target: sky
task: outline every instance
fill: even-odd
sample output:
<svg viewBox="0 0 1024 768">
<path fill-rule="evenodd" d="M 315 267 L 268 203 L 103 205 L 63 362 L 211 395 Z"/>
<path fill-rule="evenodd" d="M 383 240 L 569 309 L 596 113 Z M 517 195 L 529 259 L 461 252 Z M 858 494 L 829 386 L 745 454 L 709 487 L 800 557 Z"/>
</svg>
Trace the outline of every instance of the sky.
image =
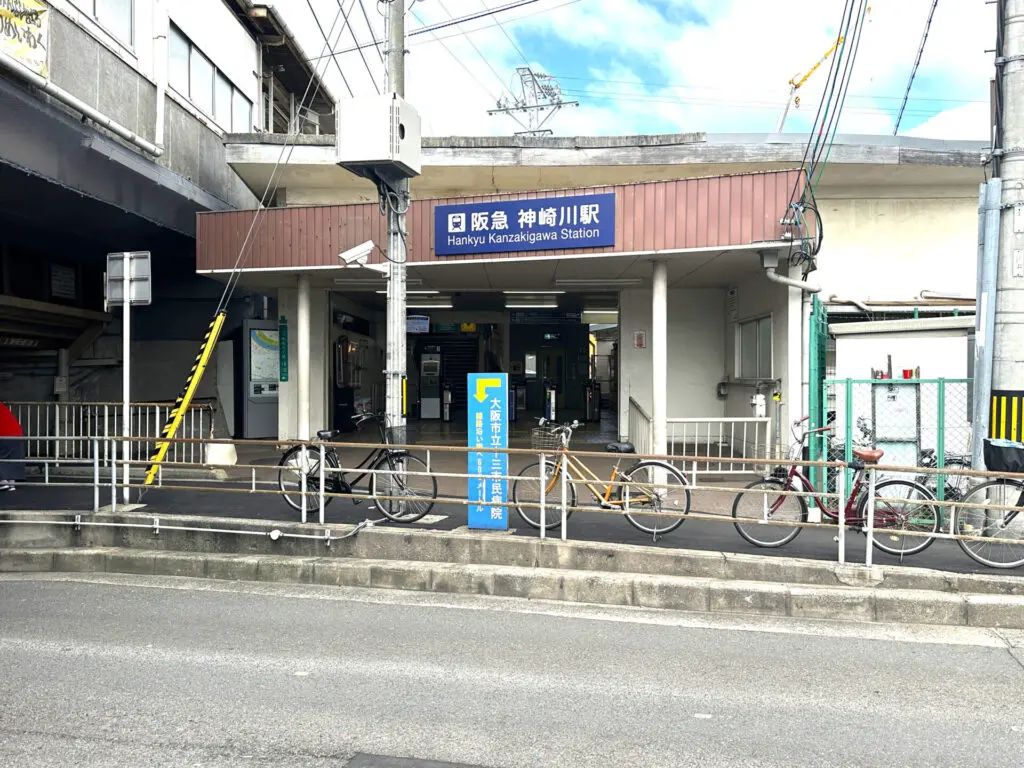
<svg viewBox="0 0 1024 768">
<path fill-rule="evenodd" d="M 807 72 L 836 41 L 844 0 L 535 0 L 524 6 L 408 38 L 406 97 L 422 115 L 424 136 L 509 135 L 523 129 L 509 116 L 487 114 L 500 100 L 521 96 L 516 69 L 524 66 L 556 78 L 565 100 L 580 104 L 563 108 L 547 123 L 555 135 L 619 135 L 697 132 L 734 133 L 774 131 L 790 95 L 789 79 Z M 995 7 L 982 0 L 939 0 L 899 133 L 948 140 L 988 140 L 989 83 L 993 70 Z M 872 0 L 839 128 L 840 134 L 892 134 L 933 0 Z M 382 38 L 385 2 L 361 0 L 276 0 L 275 5 L 312 59 L 332 50 L 337 54 L 321 59 L 319 71 L 335 98 L 373 94 L 384 84 L 383 46 L 342 53 L 355 44 Z M 407 34 L 421 27 L 507 5 L 512 0 L 408 0 Z M 799 90 L 800 105 L 789 110 L 785 131 L 806 132 L 811 126 L 827 80 L 828 61 Z M 328 33 L 342 6 L 349 15 L 347 26 L 339 20 L 327 49 L 313 12 Z"/>
</svg>

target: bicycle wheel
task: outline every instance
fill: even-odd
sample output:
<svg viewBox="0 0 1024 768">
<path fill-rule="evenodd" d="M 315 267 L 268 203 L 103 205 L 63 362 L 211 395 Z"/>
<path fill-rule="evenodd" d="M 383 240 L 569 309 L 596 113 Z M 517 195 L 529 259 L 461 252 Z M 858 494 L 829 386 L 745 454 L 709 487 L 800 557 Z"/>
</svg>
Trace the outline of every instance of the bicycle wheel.
<svg viewBox="0 0 1024 768">
<path fill-rule="evenodd" d="M 876 483 L 876 498 L 874 518 L 874 546 L 886 553 L 897 556 L 906 556 L 923 552 L 934 540 L 933 536 L 901 535 L 900 531 L 907 532 L 935 534 L 940 530 L 941 518 L 938 507 L 930 503 L 935 498 L 924 486 L 907 480 L 891 479 Z M 857 515 L 863 519 L 866 527 L 868 494 L 864 493 L 858 501 Z"/>
<path fill-rule="evenodd" d="M 628 509 L 624 514 L 628 522 L 640 531 L 654 535 L 670 533 L 682 524 L 690 509 L 691 494 L 685 477 L 670 463 L 654 460 L 642 460 L 620 475 L 621 480 L 629 485 L 618 485 L 618 497 L 624 509 Z"/>
<path fill-rule="evenodd" d="M 735 520 L 734 525 L 741 537 L 753 545 L 764 548 L 777 548 L 789 543 L 801 532 L 802 528 L 770 524 L 774 522 L 807 522 L 808 510 L 804 497 L 773 494 L 786 490 L 787 482 L 773 477 L 756 480 L 748 485 L 734 499 L 732 513 Z"/>
<path fill-rule="evenodd" d="M 541 494 L 540 471 L 540 462 L 534 462 L 522 470 L 513 483 L 512 492 L 512 499 L 517 512 L 524 522 L 536 529 L 540 529 L 540 502 Z M 545 529 L 550 530 L 562 525 L 561 505 L 560 468 L 556 462 L 545 459 Z M 567 508 L 566 518 L 572 515 L 572 510 L 577 504 L 577 492 L 574 484 L 567 482 L 566 495 Z"/>
<path fill-rule="evenodd" d="M 1021 496 L 1024 492 L 1024 483 L 1013 480 L 994 480 L 973 487 L 962 500 L 963 505 L 976 504 L 997 507 L 993 509 L 961 506 L 954 507 L 955 533 L 971 539 L 957 539 L 958 543 L 965 553 L 980 564 L 995 568 L 1008 569 L 1024 565 L 1024 513 L 1005 508 L 1020 506 Z"/>
<path fill-rule="evenodd" d="M 414 455 L 388 451 L 384 453 L 371 468 L 376 471 L 370 482 L 373 489 L 373 503 L 383 515 L 394 522 L 413 523 L 421 519 L 431 511 L 438 492 L 436 476 L 427 473 L 426 463 Z"/>
<path fill-rule="evenodd" d="M 279 462 L 278 483 L 280 492 L 289 506 L 298 511 L 302 510 L 301 478 L 302 474 L 302 445 L 297 445 L 288 450 Z M 306 445 L 306 512 L 319 508 L 320 460 L 319 449 Z M 340 465 L 336 453 L 328 449 L 325 453 L 325 462 L 329 468 L 338 469 Z M 325 480 L 325 485 L 328 491 L 332 488 L 330 484 L 331 474 Z M 332 497 L 325 494 L 324 501 L 325 506 L 332 501 Z"/>
</svg>

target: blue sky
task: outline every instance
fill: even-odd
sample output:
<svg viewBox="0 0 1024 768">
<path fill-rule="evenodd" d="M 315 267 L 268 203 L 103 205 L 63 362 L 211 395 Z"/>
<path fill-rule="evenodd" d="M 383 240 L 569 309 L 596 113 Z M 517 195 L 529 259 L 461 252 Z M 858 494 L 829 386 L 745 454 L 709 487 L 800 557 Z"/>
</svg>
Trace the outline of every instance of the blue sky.
<svg viewBox="0 0 1024 768">
<path fill-rule="evenodd" d="M 578 100 L 580 107 L 562 110 L 549 124 L 556 134 L 575 135 L 688 132 L 756 132 L 773 130 L 789 95 L 788 79 L 809 69 L 834 42 L 843 0 L 537 0 L 518 9 L 409 39 L 407 96 L 424 116 L 427 135 L 508 134 L 520 129 L 511 118 L 486 114 L 500 98 L 516 95 L 514 69 L 527 65 L 556 77 L 567 100 Z M 950 139 L 985 139 L 987 103 L 995 24 L 993 7 L 982 0 L 940 1 L 900 132 Z M 932 0 L 878 0 L 872 3 L 840 128 L 842 133 L 891 133 Z M 415 0 L 407 30 L 507 4 L 510 0 Z M 383 67 L 374 49 L 368 49 L 365 63 L 355 52 L 336 57 L 355 94 L 372 92 L 383 80 Z M 325 44 L 303 0 L 277 3 L 311 55 L 319 55 Z M 808 129 L 827 79 L 827 62 L 800 91 L 800 107 L 791 109 L 785 130 Z M 337 48 L 369 40 L 370 33 L 357 4 Z M 346 7 L 357 0 L 312 0 L 326 29 L 336 17 L 339 1 Z M 324 77 L 338 97 L 348 96 L 332 61 Z M 376 0 L 363 0 L 376 34 L 382 33 Z"/>
</svg>

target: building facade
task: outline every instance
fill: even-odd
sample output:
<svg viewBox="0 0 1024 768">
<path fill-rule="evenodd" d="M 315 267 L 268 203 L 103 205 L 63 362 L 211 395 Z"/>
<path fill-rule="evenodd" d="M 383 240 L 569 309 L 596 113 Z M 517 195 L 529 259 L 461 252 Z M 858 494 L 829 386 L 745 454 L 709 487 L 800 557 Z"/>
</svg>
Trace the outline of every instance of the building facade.
<svg viewBox="0 0 1024 768">
<path fill-rule="evenodd" d="M 224 136 L 236 132 L 333 131 L 333 98 L 321 85 L 304 54 L 271 8 L 243 0 L 19 0 L 0 4 L 0 376 L 0 398 L 18 401 L 74 400 L 119 401 L 122 350 L 119 309 L 104 309 L 103 280 L 106 253 L 141 250 L 153 254 L 153 305 L 135 310 L 132 351 L 134 399 L 167 400 L 177 395 L 221 291 L 218 286 L 195 275 L 196 213 L 255 207 L 258 199 L 227 162 Z M 264 312 L 263 296 L 243 294 L 231 306 L 232 322 Z"/>
</svg>

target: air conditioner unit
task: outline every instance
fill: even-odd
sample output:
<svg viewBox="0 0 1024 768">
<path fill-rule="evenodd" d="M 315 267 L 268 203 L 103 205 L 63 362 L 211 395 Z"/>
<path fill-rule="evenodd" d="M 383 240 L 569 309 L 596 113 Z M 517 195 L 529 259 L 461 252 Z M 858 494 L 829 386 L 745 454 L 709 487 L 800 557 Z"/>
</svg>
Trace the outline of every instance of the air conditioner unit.
<svg viewBox="0 0 1024 768">
<path fill-rule="evenodd" d="M 371 178 L 378 176 L 397 178 L 419 176 L 421 169 L 421 120 L 416 110 L 394 92 L 378 96 L 362 97 L 339 101 L 336 112 L 336 161 L 338 165 L 360 176 Z"/>
</svg>

